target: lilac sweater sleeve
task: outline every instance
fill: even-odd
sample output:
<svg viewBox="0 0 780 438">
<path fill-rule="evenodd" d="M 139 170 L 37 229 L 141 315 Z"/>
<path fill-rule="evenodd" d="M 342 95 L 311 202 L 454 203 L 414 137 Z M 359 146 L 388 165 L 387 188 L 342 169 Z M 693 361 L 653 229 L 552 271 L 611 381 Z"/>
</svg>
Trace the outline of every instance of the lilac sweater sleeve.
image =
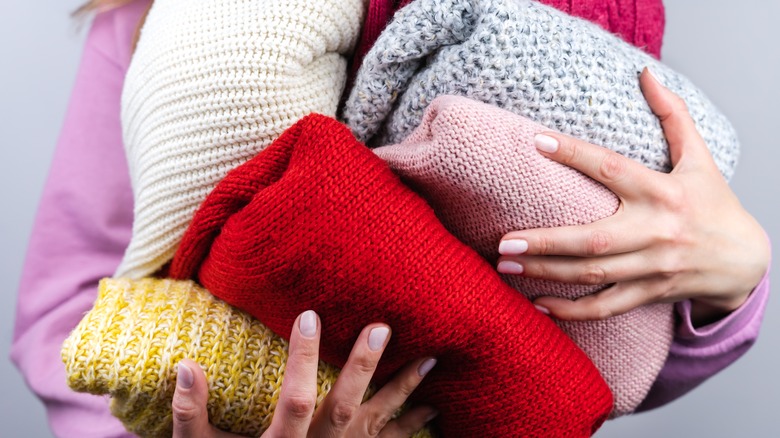
<svg viewBox="0 0 780 438">
<path fill-rule="evenodd" d="M 60 357 L 60 344 L 94 302 L 98 280 L 113 273 L 130 239 L 132 224 L 132 195 L 122 142 L 119 115 L 122 83 L 129 63 L 131 40 L 136 26 L 149 0 L 137 0 L 126 6 L 97 16 L 88 37 L 76 83 L 35 222 L 20 287 L 11 358 L 24 376 L 29 386 L 45 402 L 51 427 L 57 436 L 104 437 L 129 436 L 119 422 L 110 415 L 106 399 L 73 392 L 65 385 L 65 372 Z M 651 409 L 677 398 L 742 356 L 756 339 L 768 296 L 768 272 L 744 305 L 724 319 L 707 327 L 694 329 L 690 322 L 690 304 L 684 301 L 677 306 L 680 322 L 670 355 L 642 409 Z"/>
<path fill-rule="evenodd" d="M 677 303 L 676 308 L 678 319 L 676 334 L 666 362 L 645 400 L 639 407 L 638 411 L 650 410 L 668 403 L 690 391 L 710 377 L 730 365 L 745 353 L 755 342 L 757 338 L 769 295 L 769 272 L 768 270 L 742 306 L 719 321 L 706 326 L 695 328 L 691 321 L 691 302 L 687 300 Z"/>
<path fill-rule="evenodd" d="M 110 415 L 106 398 L 73 392 L 66 386 L 65 371 L 60 355 L 61 343 L 92 305 L 96 295 L 98 280 L 113 273 L 130 238 L 133 200 L 122 142 L 119 117 L 121 88 L 130 57 L 130 40 L 148 0 L 142 0 L 96 17 L 89 33 L 64 123 L 36 217 L 21 279 L 11 353 L 12 360 L 24 376 L 28 385 L 45 404 L 51 429 L 59 437 L 111 437 L 130 436 L 119 422 Z"/>
</svg>

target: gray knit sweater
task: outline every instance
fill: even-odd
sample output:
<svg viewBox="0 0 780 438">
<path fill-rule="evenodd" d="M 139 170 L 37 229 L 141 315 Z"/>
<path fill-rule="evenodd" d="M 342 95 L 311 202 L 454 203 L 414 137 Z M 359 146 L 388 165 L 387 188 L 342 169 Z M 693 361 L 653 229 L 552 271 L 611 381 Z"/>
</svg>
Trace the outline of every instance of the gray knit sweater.
<svg viewBox="0 0 780 438">
<path fill-rule="evenodd" d="M 671 167 L 667 144 L 659 122 L 648 106 L 639 87 L 638 74 L 646 65 L 669 88 L 685 100 L 698 129 L 709 147 L 722 174 L 728 179 L 732 176 L 738 157 L 739 146 L 735 131 L 723 114 L 687 79 L 640 50 L 593 24 L 531 0 L 418 0 L 397 13 L 365 59 L 344 109 L 343 118 L 359 139 L 376 146 L 401 142 L 419 125 L 425 108 L 438 95 L 459 95 L 495 105 L 527 117 L 547 127 L 611 149 L 657 170 L 669 171 Z"/>
</svg>

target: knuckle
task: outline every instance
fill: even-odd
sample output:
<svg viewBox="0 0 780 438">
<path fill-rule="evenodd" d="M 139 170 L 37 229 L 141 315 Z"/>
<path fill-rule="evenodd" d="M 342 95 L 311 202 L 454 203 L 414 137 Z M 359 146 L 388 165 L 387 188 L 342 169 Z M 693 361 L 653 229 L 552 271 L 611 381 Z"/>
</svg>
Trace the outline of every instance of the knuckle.
<svg viewBox="0 0 780 438">
<path fill-rule="evenodd" d="M 611 236 L 607 231 L 597 230 L 591 233 L 587 241 L 586 248 L 586 255 L 595 256 L 605 254 L 611 249 L 613 244 Z"/>
<path fill-rule="evenodd" d="M 189 398 L 175 393 L 172 403 L 172 414 L 174 419 L 177 423 L 184 424 L 191 423 L 201 415 L 201 410 L 196 403 L 195 403 Z"/>
<path fill-rule="evenodd" d="M 604 268 L 600 266 L 596 265 L 588 265 L 580 275 L 577 283 L 589 285 L 595 285 L 604 284 L 606 277 L 606 272 Z"/>
<path fill-rule="evenodd" d="M 295 419 L 305 419 L 311 416 L 315 408 L 316 400 L 314 397 L 306 395 L 291 395 L 293 396 L 286 397 L 282 406 L 282 409 Z"/>
<path fill-rule="evenodd" d="M 601 303 L 597 303 L 594 308 L 594 315 L 595 319 L 600 320 L 605 320 L 613 316 L 613 314 L 609 307 Z"/>
<path fill-rule="evenodd" d="M 389 415 L 378 413 L 373 413 L 369 415 L 367 423 L 367 434 L 371 437 L 375 437 L 379 435 L 386 425 L 390 419 Z"/>
<path fill-rule="evenodd" d="M 576 142 L 567 140 L 560 140 L 560 152 L 561 162 L 565 164 L 570 164 L 578 161 L 582 154 L 582 149 Z"/>
<path fill-rule="evenodd" d="M 366 356 L 357 356 L 352 361 L 351 368 L 354 368 L 355 372 L 360 375 L 373 374 L 376 366 L 376 361 L 370 357 Z"/>
<path fill-rule="evenodd" d="M 607 152 L 600 164 L 598 171 L 601 178 L 605 181 L 618 181 L 626 174 L 627 168 L 627 164 L 624 157 L 614 152 Z"/>
<path fill-rule="evenodd" d="M 332 424 L 338 428 L 346 428 L 352 421 L 357 411 L 358 406 L 353 403 L 345 401 L 336 401 L 333 405 L 329 413 L 329 417 Z"/>
<path fill-rule="evenodd" d="M 683 99 L 679 96 L 675 94 L 673 99 L 672 101 L 674 110 L 686 115 L 689 113 L 687 104 L 684 99 Z"/>
<path fill-rule="evenodd" d="M 553 239 L 544 236 L 540 236 L 534 246 L 538 255 L 545 255 L 554 254 L 555 248 L 555 244 Z"/>
</svg>

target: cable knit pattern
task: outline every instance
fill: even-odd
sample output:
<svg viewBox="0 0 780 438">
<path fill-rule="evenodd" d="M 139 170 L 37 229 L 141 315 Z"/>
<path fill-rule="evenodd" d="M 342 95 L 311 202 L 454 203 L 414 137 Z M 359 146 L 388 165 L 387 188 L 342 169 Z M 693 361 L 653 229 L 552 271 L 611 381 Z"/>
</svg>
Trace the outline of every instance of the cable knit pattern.
<svg viewBox="0 0 780 438">
<path fill-rule="evenodd" d="M 440 360 L 412 395 L 412 401 L 432 405 L 441 412 L 436 422 L 444 436 L 478 436 L 589 437 L 612 409 L 612 394 L 592 362 L 548 317 L 538 312 L 528 300 L 505 284 L 487 262 L 445 230 L 425 201 L 401 183 L 385 163 L 352 136 L 347 128 L 331 118 L 313 114 L 300 121 L 254 159 L 229 173 L 199 208 L 172 263 L 170 273 L 173 278 L 197 278 L 211 293 L 255 316 L 276 333 L 289 333 L 297 315 L 308 308 L 319 313 L 325 333 L 320 348 L 322 360 L 343 367 L 356 335 L 367 321 L 385 321 L 395 330 L 374 376 L 378 385 L 411 360 L 430 355 Z"/>
<path fill-rule="evenodd" d="M 63 344 L 62 356 L 66 369 L 69 386 L 76 391 L 112 395 L 111 410 L 131 432 L 143 437 L 170 437 L 172 432 L 172 415 L 171 406 L 176 378 L 176 364 L 183 358 L 192 358 L 204 369 L 209 385 L 208 411 L 210 422 L 221 429 L 248 436 L 258 436 L 269 426 L 280 393 L 288 351 L 288 343 L 255 319 L 218 299 L 193 282 L 155 279 L 130 280 L 126 279 L 103 279 L 100 284 L 96 303 Z M 320 361 L 317 379 L 318 405 L 328 393 L 339 374 L 335 368 Z M 427 428 L 414 436 L 420 438 L 431 436 Z M 374 393 L 371 388 L 366 395 Z"/>
<path fill-rule="evenodd" d="M 346 77 L 346 55 L 350 54 L 359 33 L 364 11 L 363 0 L 198 0 L 155 0 L 144 26 L 126 78 L 122 99 L 123 131 L 135 200 L 133 236 L 116 275 L 139 278 L 153 273 L 170 260 L 196 208 L 227 172 L 254 156 L 300 118 L 312 112 L 335 114 Z"/>
<path fill-rule="evenodd" d="M 664 84 L 684 99 L 722 174 L 730 179 L 736 164 L 739 147 L 735 131 L 728 121 L 692 83 L 645 53 L 595 25 L 530 0 L 418 0 L 399 11 L 365 59 L 343 112 L 343 117 L 360 140 L 382 145 L 401 142 L 419 125 L 425 108 L 439 95 L 459 95 L 495 105 L 531 119 L 547 127 L 614 150 L 657 170 L 671 170 L 668 148 L 659 122 L 648 106 L 639 88 L 638 73 L 647 65 Z"/>
<path fill-rule="evenodd" d="M 570 168 L 543 157 L 533 145 L 533 136 L 548 129 L 527 119 L 489 105 L 459 97 L 443 96 L 435 99 L 428 108 L 419 127 L 401 144 L 374 149 L 405 182 L 425 198 L 448 230 L 495 266 L 498 256 L 497 250 L 501 237 L 509 231 L 535 228 L 585 224 L 610 216 L 617 210 L 619 202 L 616 196 L 601 184 Z M 642 402 L 665 362 L 673 337 L 673 304 L 657 304 L 643 307 L 604 321 L 578 322 L 556 321 L 559 325 L 592 359 L 611 388 L 615 402 L 612 416 L 630 413 Z M 604 286 L 582 286 L 528 278 L 515 275 L 505 275 L 503 280 L 530 299 L 545 295 L 574 299 L 601 290 Z"/>
</svg>

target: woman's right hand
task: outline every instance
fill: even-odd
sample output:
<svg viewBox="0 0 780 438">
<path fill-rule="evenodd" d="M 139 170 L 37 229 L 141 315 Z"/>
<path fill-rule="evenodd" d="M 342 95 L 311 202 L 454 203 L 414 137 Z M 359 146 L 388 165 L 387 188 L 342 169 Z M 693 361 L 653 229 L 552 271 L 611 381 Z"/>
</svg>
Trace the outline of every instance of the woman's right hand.
<svg viewBox="0 0 780 438">
<path fill-rule="evenodd" d="M 368 401 L 361 404 L 363 396 L 390 336 L 390 327 L 379 323 L 367 325 L 360 334 L 340 375 L 330 392 L 316 411 L 318 352 L 321 327 L 318 316 L 312 311 L 307 311 L 297 317 L 290 339 L 288 360 L 280 395 L 271 424 L 262 437 L 408 437 L 425 426 L 437 413 L 432 407 L 416 406 L 395 419 L 390 419 L 435 364 L 435 358 L 426 358 L 410 363 Z M 205 374 L 195 362 L 185 359 L 180 362 L 173 402 L 173 437 L 215 438 L 238 437 L 237 435 L 222 431 L 209 424 L 206 406 L 208 390 Z"/>
</svg>

